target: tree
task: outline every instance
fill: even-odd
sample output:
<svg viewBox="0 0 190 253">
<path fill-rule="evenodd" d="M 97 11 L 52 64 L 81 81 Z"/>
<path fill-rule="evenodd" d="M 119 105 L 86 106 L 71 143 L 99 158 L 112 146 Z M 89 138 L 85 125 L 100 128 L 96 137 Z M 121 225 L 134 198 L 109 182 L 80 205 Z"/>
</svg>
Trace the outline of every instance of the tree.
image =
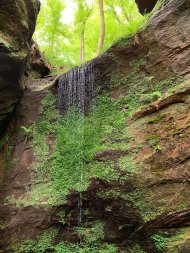
<svg viewBox="0 0 190 253">
<path fill-rule="evenodd" d="M 104 1 L 102 0 L 98 0 L 99 5 L 100 17 L 100 35 L 98 45 L 97 55 L 99 56 L 102 52 L 104 46 L 105 32 L 105 23 L 104 8 Z"/>
<path fill-rule="evenodd" d="M 137 7 L 134 0 L 72 0 L 68 1 L 64 0 L 43 0 L 34 39 L 39 44 L 40 48 L 53 66 L 60 66 L 73 67 L 93 58 L 100 54 L 111 46 L 122 37 L 135 33 L 145 22 L 146 18 L 139 14 Z M 67 23 L 67 16 L 70 21 Z"/>
<path fill-rule="evenodd" d="M 110 9 L 113 17 L 115 17 L 119 25 L 121 24 L 120 16 L 117 12 L 116 7 L 118 7 L 114 0 L 106 0 L 105 2 L 106 4 Z"/>
<path fill-rule="evenodd" d="M 65 4 L 63 0 L 58 0 L 50 1 L 52 0 L 47 0 L 42 3 L 41 13 L 40 11 L 40 13 L 37 24 L 37 33 L 35 34 L 37 42 L 39 42 L 45 52 L 46 56 L 51 63 L 55 64 L 55 55 L 57 55 L 59 44 L 59 39 L 58 39 L 60 35 L 63 36 L 63 34 L 61 35 L 60 31 L 60 27 L 62 27 L 61 21 L 62 15 L 62 13 L 65 7 Z"/>
<path fill-rule="evenodd" d="M 91 16 L 92 12 L 92 6 L 88 4 L 88 1 L 82 0 L 77 0 L 77 3 L 78 9 L 75 14 L 75 20 L 76 30 L 79 32 L 80 36 L 80 62 L 81 64 L 84 63 L 85 55 L 85 30 L 87 21 L 90 16 Z"/>
</svg>

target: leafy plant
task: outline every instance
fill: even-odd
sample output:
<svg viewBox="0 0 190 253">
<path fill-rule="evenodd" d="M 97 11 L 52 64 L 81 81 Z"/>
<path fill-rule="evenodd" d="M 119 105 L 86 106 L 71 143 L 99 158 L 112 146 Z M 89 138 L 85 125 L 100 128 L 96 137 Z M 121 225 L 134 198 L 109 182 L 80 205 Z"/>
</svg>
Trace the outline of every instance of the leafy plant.
<svg viewBox="0 0 190 253">
<path fill-rule="evenodd" d="M 80 56 L 80 53 L 84 54 L 86 62 L 96 56 L 99 34 L 99 10 L 98 1 L 89 1 L 73 0 L 69 2 L 65 0 L 56 0 L 52 1 L 48 0 L 44 0 L 42 3 L 41 10 L 38 18 L 36 31 L 34 37 L 35 41 L 37 41 L 42 51 L 44 51 L 47 58 L 54 66 L 73 66 L 79 64 L 81 60 L 83 61 Z M 139 29 L 145 27 L 149 16 L 141 16 L 134 1 L 112 0 L 104 0 L 104 10 L 106 34 L 105 35 L 105 41 L 103 51 L 107 50 L 115 42 L 122 37 L 126 37 L 136 33 Z M 70 11 L 70 16 L 66 19 L 67 15 Z M 81 53 L 81 48 L 83 49 Z"/>
<path fill-rule="evenodd" d="M 26 205 L 31 204 L 38 204 L 57 205 L 66 201 L 66 197 L 70 190 L 75 190 L 80 192 L 86 190 L 92 177 L 106 178 L 108 181 L 119 176 L 114 171 L 112 164 L 103 164 L 95 162 L 94 158 L 97 152 L 106 149 L 106 141 L 113 131 L 120 131 L 124 126 L 124 121 L 125 117 L 123 112 L 119 108 L 118 103 L 107 97 L 99 97 L 90 115 L 86 116 L 81 115 L 77 109 L 73 108 L 62 118 L 59 117 L 55 107 L 55 101 L 51 93 L 48 93 L 42 102 L 41 116 L 39 121 L 32 126 L 32 143 L 36 157 L 36 161 L 31 166 L 32 179 L 35 183 L 31 192 L 29 192 L 25 199 L 16 201 L 20 204 Z M 53 150 L 50 152 L 47 140 L 48 136 L 54 136 L 56 139 Z"/>
<path fill-rule="evenodd" d="M 156 248 L 160 251 L 163 251 L 165 249 L 169 239 L 160 235 L 156 234 L 151 237 L 155 243 Z"/>
<path fill-rule="evenodd" d="M 21 130 L 22 128 L 26 137 L 27 137 L 31 134 L 32 130 L 31 127 L 25 128 L 27 127 L 21 126 Z"/>
<path fill-rule="evenodd" d="M 51 250 L 53 249 L 54 239 L 57 233 L 57 231 L 52 229 L 49 229 L 41 234 L 36 240 L 37 241 L 31 240 L 25 240 L 19 244 L 13 246 L 13 250 L 17 253 L 45 253 L 48 251 L 46 250 Z"/>
</svg>

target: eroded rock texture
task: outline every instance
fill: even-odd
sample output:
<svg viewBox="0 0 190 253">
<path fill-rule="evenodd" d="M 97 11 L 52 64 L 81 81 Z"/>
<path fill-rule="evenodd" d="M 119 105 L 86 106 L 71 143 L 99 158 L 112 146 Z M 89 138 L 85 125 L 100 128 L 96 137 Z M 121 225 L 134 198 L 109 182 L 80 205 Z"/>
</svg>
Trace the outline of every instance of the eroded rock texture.
<svg viewBox="0 0 190 253">
<path fill-rule="evenodd" d="M 50 73 L 51 67 L 51 66 L 47 61 L 44 56 L 43 53 L 40 52 L 39 47 L 33 40 L 32 42 L 31 49 L 30 51 L 28 64 L 27 73 L 29 76 L 38 77 L 42 78 L 46 76 Z"/>
<path fill-rule="evenodd" d="M 24 88 L 23 77 L 24 70 L 26 66 L 26 62 L 30 47 L 31 39 L 34 31 L 37 15 L 39 11 L 40 5 L 38 0 L 21 0 L 17 1 L 7 0 L 2 0 L 0 3 L 0 68 L 0 131 L 1 133 L 9 120 L 20 97 L 23 92 Z"/>
<path fill-rule="evenodd" d="M 92 178 L 87 188 L 83 193 L 83 215 L 81 225 L 86 229 L 92 228 L 90 235 L 96 222 L 102 222 L 104 226 L 104 235 L 100 242 L 113 243 L 118 246 L 118 252 L 140 253 L 144 252 L 148 253 L 159 252 L 160 241 L 164 253 L 188 253 L 189 248 L 190 204 L 189 196 L 190 186 L 189 182 L 190 124 L 189 112 L 190 108 L 190 25 L 189 21 L 190 13 L 190 0 L 173 0 L 153 16 L 146 30 L 138 34 L 135 38 L 125 39 L 116 44 L 102 56 L 94 60 L 94 69 L 96 84 L 100 93 L 107 92 L 122 105 L 122 111 L 126 111 L 126 119 L 124 128 L 119 132 L 114 130 L 106 139 L 107 149 L 101 150 L 95 154 L 93 162 L 103 165 L 113 163 L 113 172 L 118 176 L 117 180 L 107 180 L 103 178 Z M 76 243 L 81 240 L 77 232 L 79 211 L 78 207 L 79 193 L 71 190 L 67 197 L 67 201 L 61 205 L 48 206 L 48 197 L 32 196 L 25 201 L 28 193 L 32 194 L 31 188 L 35 187 L 34 175 L 31 175 L 31 165 L 35 166 L 36 158 L 35 150 L 37 145 L 21 126 L 28 128 L 44 115 L 41 105 L 42 100 L 47 94 L 47 86 L 53 86 L 49 90 L 55 95 L 57 83 L 53 77 L 38 81 L 28 81 L 25 93 L 17 109 L 16 117 L 15 132 L 11 142 L 6 144 L 0 154 L 0 161 L 1 167 L 6 166 L 6 170 L 1 169 L 0 174 L 1 185 L 0 216 L 2 223 L 0 228 L 2 252 L 11 252 L 9 246 L 27 239 L 35 240 L 45 232 L 49 233 L 49 228 L 57 231 L 53 243 L 58 243 L 63 240 Z M 48 146 L 48 152 L 53 152 L 55 142 L 55 138 L 50 130 L 46 137 L 45 142 Z M 50 180 L 47 173 L 38 184 L 43 185 L 48 188 Z M 35 197 L 39 199 L 34 205 Z M 14 202 L 18 203 L 22 206 L 16 206 Z M 164 240 L 165 236 L 171 239 Z M 51 247 L 47 251 L 53 251 Z"/>
</svg>

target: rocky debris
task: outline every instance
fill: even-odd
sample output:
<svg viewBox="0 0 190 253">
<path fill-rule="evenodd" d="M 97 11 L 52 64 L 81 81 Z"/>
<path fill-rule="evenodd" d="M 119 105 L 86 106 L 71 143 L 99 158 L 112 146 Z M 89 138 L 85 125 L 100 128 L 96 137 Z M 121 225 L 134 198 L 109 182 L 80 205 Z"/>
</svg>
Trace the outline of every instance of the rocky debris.
<svg viewBox="0 0 190 253">
<path fill-rule="evenodd" d="M 45 58 L 45 56 L 41 53 L 37 44 L 33 41 L 31 46 L 28 63 L 27 75 L 28 73 L 31 77 L 31 72 L 34 72 L 34 76 L 36 72 L 36 75 L 40 76 L 40 78 L 43 78 L 49 74 L 51 69 L 51 65 L 49 64 Z"/>
<path fill-rule="evenodd" d="M 26 66 L 27 57 L 30 49 L 30 45 L 32 36 L 34 31 L 38 12 L 40 8 L 40 4 L 38 0 L 21 0 L 17 1 L 5 0 L 0 1 L 0 10 L 1 8 L 0 17 L 0 81 L 0 133 L 5 128 L 12 115 L 21 95 L 25 87 L 23 78 L 24 70 Z"/>
</svg>

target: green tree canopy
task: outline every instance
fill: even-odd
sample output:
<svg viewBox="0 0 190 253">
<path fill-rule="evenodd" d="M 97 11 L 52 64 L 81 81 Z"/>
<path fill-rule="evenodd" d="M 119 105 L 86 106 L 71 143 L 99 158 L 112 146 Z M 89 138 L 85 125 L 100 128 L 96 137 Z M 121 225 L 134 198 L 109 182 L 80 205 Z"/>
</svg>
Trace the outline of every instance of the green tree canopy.
<svg viewBox="0 0 190 253">
<path fill-rule="evenodd" d="M 37 42 L 51 64 L 57 66 L 73 66 L 89 60 L 96 56 L 100 34 L 100 25 L 99 0 L 73 0 L 69 1 L 63 0 L 43 0 L 42 2 L 41 11 L 38 18 L 37 28 L 33 39 Z M 137 7 L 134 0 L 104 0 L 105 37 L 104 39 L 103 52 L 107 49 L 115 42 L 122 37 L 135 33 L 141 26 L 143 26 L 147 18 L 139 14 Z"/>
</svg>

